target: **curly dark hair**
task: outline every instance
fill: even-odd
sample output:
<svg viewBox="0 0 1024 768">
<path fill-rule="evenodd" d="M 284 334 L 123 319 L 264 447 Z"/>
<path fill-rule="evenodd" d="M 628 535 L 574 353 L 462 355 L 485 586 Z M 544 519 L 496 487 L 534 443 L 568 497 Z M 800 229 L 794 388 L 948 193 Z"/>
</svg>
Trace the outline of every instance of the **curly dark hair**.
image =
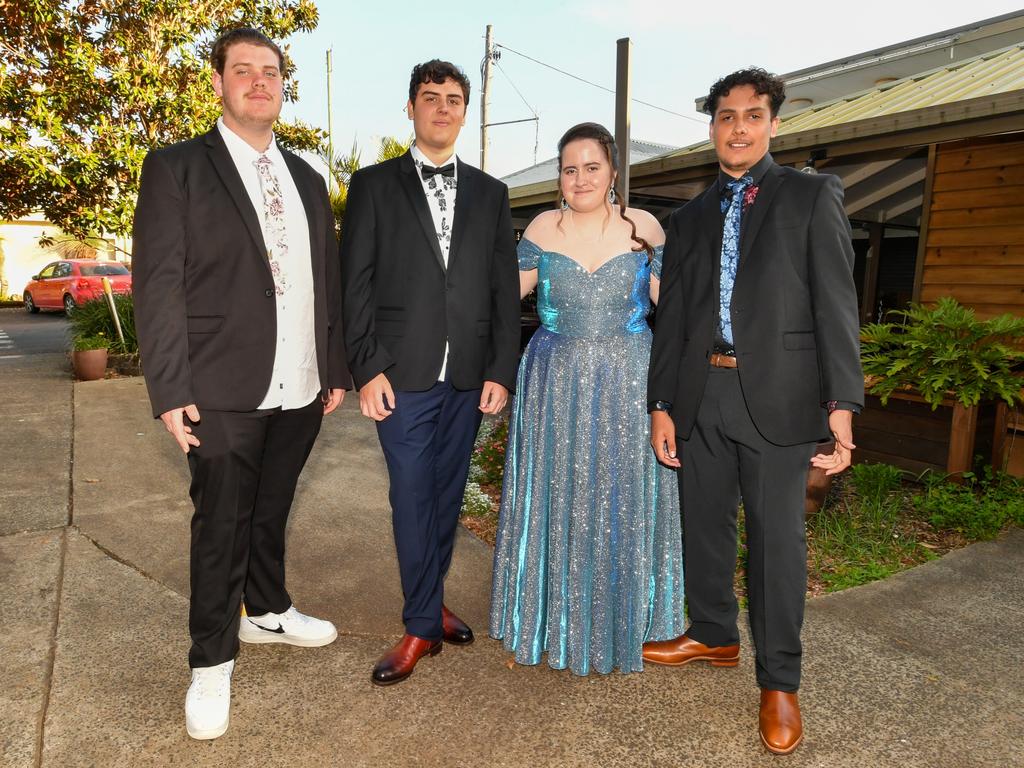
<svg viewBox="0 0 1024 768">
<path fill-rule="evenodd" d="M 461 86 L 465 103 L 468 107 L 470 94 L 470 82 L 468 78 L 460 68 L 450 62 L 434 59 L 414 66 L 411 74 L 409 92 L 409 101 L 415 103 L 416 98 L 420 85 L 428 83 L 442 84 L 448 79 L 452 79 Z"/>
<path fill-rule="evenodd" d="M 770 104 L 770 113 L 772 118 L 776 117 L 785 99 L 785 84 L 783 80 L 774 74 L 758 67 L 752 67 L 734 72 L 718 80 L 711 88 L 704 102 L 703 111 L 711 116 L 713 121 L 720 98 L 725 96 L 736 86 L 748 85 L 753 86 L 756 95 L 768 95 Z"/>
<path fill-rule="evenodd" d="M 618 153 L 616 144 L 613 136 L 604 126 L 593 122 L 584 122 L 576 125 L 567 130 L 558 143 L 558 172 L 561 176 L 563 151 L 568 144 L 574 141 L 588 139 L 596 141 L 603 149 L 611 166 L 613 175 L 612 182 L 620 217 L 631 226 L 631 239 L 639 245 L 632 250 L 639 252 L 641 249 L 647 252 L 649 263 L 653 256 L 654 250 L 646 240 L 637 234 L 635 223 L 625 214 L 626 204 L 618 184 Z M 561 194 L 559 190 L 559 199 Z"/>
<path fill-rule="evenodd" d="M 273 51 L 277 55 L 280 72 L 284 75 L 285 69 L 285 64 L 283 52 L 275 42 L 258 30 L 252 28 L 244 27 L 230 30 L 220 35 L 214 42 L 211 49 L 210 58 L 211 65 L 218 74 L 223 75 L 229 48 L 236 44 L 243 43 L 265 47 Z"/>
</svg>

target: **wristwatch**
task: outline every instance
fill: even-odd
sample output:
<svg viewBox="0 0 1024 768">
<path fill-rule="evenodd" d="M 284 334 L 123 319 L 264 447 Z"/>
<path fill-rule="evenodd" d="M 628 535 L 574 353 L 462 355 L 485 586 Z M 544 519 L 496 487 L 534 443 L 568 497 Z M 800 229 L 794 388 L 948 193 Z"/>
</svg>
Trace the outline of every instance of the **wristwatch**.
<svg viewBox="0 0 1024 768">
<path fill-rule="evenodd" d="M 656 400 L 648 402 L 647 412 L 651 413 L 655 411 L 663 411 L 669 413 L 672 411 L 672 403 L 664 400 Z"/>
</svg>

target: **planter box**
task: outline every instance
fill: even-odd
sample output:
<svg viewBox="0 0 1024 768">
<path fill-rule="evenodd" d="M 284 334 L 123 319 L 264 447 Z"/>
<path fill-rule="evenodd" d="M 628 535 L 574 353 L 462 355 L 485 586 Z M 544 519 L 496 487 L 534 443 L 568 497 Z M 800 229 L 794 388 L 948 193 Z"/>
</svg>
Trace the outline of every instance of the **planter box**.
<svg viewBox="0 0 1024 768">
<path fill-rule="evenodd" d="M 890 463 L 917 475 L 928 469 L 950 475 L 972 470 L 974 457 L 979 455 L 997 467 L 1001 466 L 1006 429 L 1006 410 L 994 402 L 985 402 L 968 409 L 952 399 L 946 399 L 935 411 L 918 395 L 911 392 L 896 392 L 891 395 L 887 406 L 882 406 L 878 397 L 866 393 L 864 411 L 854 422 L 854 441 L 858 447 L 854 454 L 854 462 Z"/>
</svg>

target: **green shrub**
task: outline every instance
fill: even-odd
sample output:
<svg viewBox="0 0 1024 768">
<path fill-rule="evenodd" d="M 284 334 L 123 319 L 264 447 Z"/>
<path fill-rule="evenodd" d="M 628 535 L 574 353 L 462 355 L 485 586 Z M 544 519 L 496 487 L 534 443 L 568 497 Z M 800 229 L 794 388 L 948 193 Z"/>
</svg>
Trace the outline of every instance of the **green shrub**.
<svg viewBox="0 0 1024 768">
<path fill-rule="evenodd" d="M 476 441 L 470 465 L 475 467 L 474 474 L 477 482 L 484 485 L 488 485 L 500 488 L 502 483 L 508 434 L 508 416 L 503 416 L 496 419 L 485 421 L 482 425 Z"/>
<path fill-rule="evenodd" d="M 492 503 L 490 498 L 480 487 L 477 483 L 471 481 L 467 483 L 464 493 L 461 515 L 473 517 L 480 517 L 488 515 L 492 512 Z"/>
<path fill-rule="evenodd" d="M 1008 524 L 1024 525 L 1024 481 L 986 467 L 981 477 L 965 472 L 963 485 L 955 484 L 939 473 L 929 472 L 922 477 L 924 492 L 914 496 L 913 503 L 921 515 L 937 528 L 956 531 L 973 540 L 992 539 Z"/>
<path fill-rule="evenodd" d="M 76 351 L 85 351 L 101 349 L 109 349 L 111 340 L 101 333 L 94 336 L 76 336 L 73 340 L 73 349 Z"/>
<path fill-rule="evenodd" d="M 104 334 L 110 341 L 109 348 L 112 352 L 126 354 L 138 354 L 138 345 L 135 327 L 132 294 L 115 294 L 114 301 L 120 320 L 125 342 L 122 346 L 118 337 L 114 321 L 105 298 L 101 298 L 84 303 L 77 307 L 70 317 L 72 340 Z"/>
</svg>

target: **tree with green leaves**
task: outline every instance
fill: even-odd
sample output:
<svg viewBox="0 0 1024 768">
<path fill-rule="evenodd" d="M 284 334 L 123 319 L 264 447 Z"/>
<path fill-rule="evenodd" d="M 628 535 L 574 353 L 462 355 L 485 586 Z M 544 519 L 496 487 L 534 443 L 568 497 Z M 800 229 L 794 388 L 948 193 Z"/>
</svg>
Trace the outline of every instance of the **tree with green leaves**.
<svg viewBox="0 0 1024 768">
<path fill-rule="evenodd" d="M 0 3 L 0 189 L 0 219 L 15 219 L 37 209 L 67 234 L 83 239 L 106 233 L 123 234 L 130 232 L 143 158 L 150 149 L 188 139 L 209 129 L 219 114 L 219 102 L 211 86 L 211 69 L 207 59 L 210 45 L 219 33 L 240 26 L 254 26 L 276 40 L 316 28 L 319 13 L 311 0 L 20 0 Z M 324 133 L 300 122 L 279 122 L 275 129 L 282 145 L 299 150 L 319 150 Z M 296 101 L 298 86 L 286 47 L 285 100 Z"/>
<path fill-rule="evenodd" d="M 354 141 L 351 151 L 348 155 L 330 155 L 325 151 L 321 151 L 321 158 L 327 166 L 333 182 L 330 186 L 330 199 L 339 239 L 346 208 L 348 188 L 352 176 L 361 166 L 361 151 Z M 413 140 L 412 135 L 405 142 L 393 137 L 387 136 L 380 139 L 375 164 L 402 156 L 409 150 Z"/>
</svg>

